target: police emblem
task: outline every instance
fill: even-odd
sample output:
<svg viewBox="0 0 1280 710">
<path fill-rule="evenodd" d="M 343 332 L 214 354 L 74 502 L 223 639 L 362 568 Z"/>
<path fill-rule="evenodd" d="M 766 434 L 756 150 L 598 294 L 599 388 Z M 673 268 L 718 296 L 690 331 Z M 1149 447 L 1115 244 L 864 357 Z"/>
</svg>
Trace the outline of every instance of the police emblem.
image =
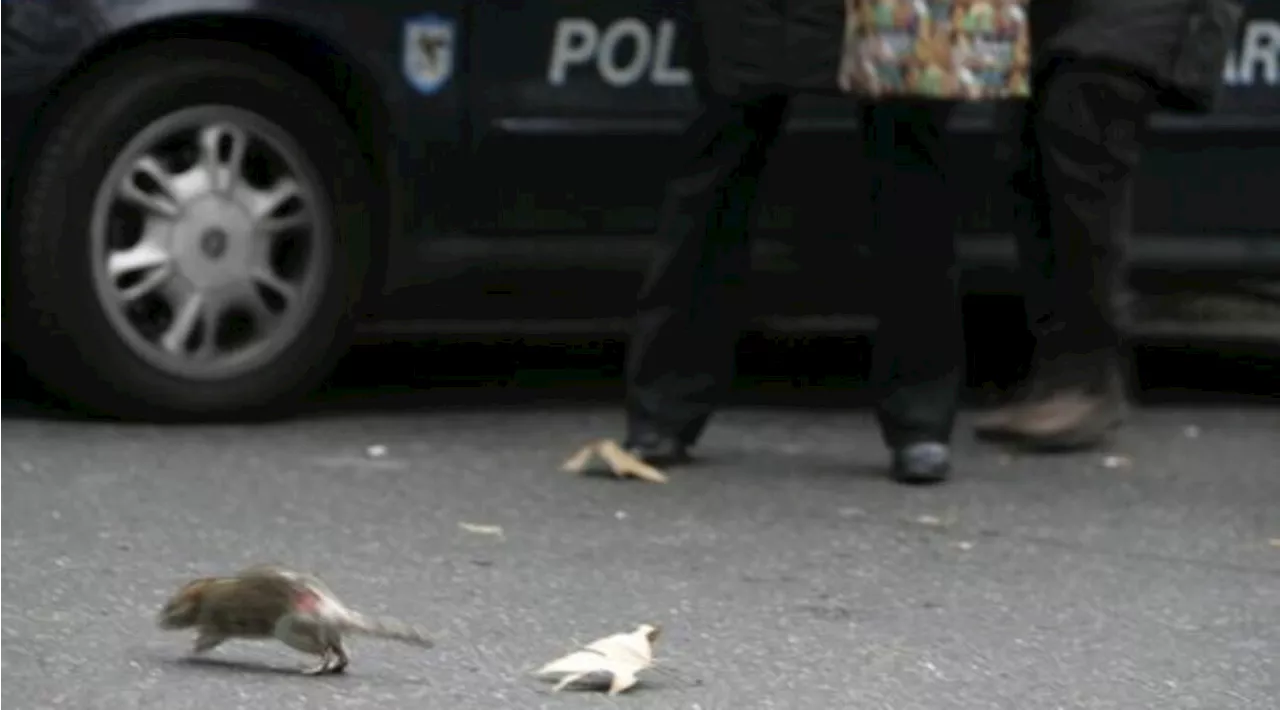
<svg viewBox="0 0 1280 710">
<path fill-rule="evenodd" d="M 405 20 L 403 32 L 403 50 L 402 70 L 407 81 L 421 94 L 434 94 L 446 85 L 453 72 L 455 25 L 452 20 L 436 14 L 424 14 Z"/>
</svg>

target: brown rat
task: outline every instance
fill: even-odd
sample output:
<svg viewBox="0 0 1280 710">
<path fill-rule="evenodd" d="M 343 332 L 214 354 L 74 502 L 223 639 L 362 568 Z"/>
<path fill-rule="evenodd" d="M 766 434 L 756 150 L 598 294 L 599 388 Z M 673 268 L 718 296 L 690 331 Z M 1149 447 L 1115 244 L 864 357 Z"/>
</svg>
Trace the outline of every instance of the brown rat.
<svg viewBox="0 0 1280 710">
<path fill-rule="evenodd" d="M 321 656 L 320 664 L 302 671 L 309 675 L 343 672 L 350 661 L 342 642 L 342 633 L 360 633 L 430 648 L 435 644 L 423 631 L 394 619 L 369 617 L 348 609 L 318 577 L 275 565 L 257 565 L 227 577 L 204 577 L 186 583 L 164 604 L 157 617 L 157 625 L 166 630 L 194 628 L 199 632 L 191 652 L 197 654 L 205 652 L 232 638 L 258 639 L 274 638 L 302 652 Z"/>
</svg>

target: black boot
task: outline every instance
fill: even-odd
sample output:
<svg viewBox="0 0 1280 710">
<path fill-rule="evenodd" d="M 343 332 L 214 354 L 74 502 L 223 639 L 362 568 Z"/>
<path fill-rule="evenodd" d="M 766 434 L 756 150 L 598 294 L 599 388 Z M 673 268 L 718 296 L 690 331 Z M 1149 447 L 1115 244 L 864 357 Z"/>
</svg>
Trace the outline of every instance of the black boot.
<svg viewBox="0 0 1280 710">
<path fill-rule="evenodd" d="M 688 451 L 688 445 L 678 438 L 651 431 L 634 431 L 628 435 L 623 447 L 629 454 L 656 468 L 667 468 L 692 462 L 692 458 Z"/>
</svg>

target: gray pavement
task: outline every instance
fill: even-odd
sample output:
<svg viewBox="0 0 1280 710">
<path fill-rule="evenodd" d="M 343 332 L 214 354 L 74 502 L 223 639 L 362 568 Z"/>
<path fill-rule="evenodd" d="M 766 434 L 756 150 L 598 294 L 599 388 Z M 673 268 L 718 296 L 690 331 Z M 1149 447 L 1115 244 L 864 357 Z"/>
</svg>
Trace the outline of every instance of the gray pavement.
<svg viewBox="0 0 1280 710">
<path fill-rule="evenodd" d="M 1105 462 L 1103 454 L 1013 458 L 959 436 L 955 482 L 932 490 L 896 487 L 878 476 L 886 458 L 866 412 L 736 409 L 717 419 L 702 448 L 705 464 L 676 472 L 668 486 L 569 476 L 556 467 L 576 445 L 621 423 L 612 406 L 338 413 L 254 426 L 173 427 L 7 418 L 3 423 L 3 701 L 10 708 L 156 709 L 371 708 L 932 708 L 1275 708 L 1280 692 L 1280 517 L 1280 409 L 1144 409 Z M 292 674 L 307 658 L 266 642 L 229 642 L 202 664 L 184 660 L 190 637 L 153 628 L 156 606 L 183 578 L 273 560 L 313 569 L 354 606 L 413 619 L 438 630 L 440 645 L 432 651 L 355 638 L 353 666 L 343 677 L 303 678 Z M 665 627 L 657 649 L 663 665 L 629 695 L 611 700 L 589 693 L 554 694 L 526 672 L 581 642 L 646 621 Z M 503 539 L 464 531 L 461 522 L 503 526 Z M 387 446 L 385 457 L 369 458 L 369 445 Z"/>
</svg>

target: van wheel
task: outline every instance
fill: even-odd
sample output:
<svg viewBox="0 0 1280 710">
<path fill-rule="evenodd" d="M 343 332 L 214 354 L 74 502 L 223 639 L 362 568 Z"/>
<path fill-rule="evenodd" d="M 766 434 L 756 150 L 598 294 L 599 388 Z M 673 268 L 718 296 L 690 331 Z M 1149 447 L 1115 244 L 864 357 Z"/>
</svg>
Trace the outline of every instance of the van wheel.
<svg viewBox="0 0 1280 710">
<path fill-rule="evenodd" d="M 337 109 L 308 79 L 272 57 L 232 43 L 209 41 L 172 41 L 145 47 L 96 67 L 72 87 L 34 161 L 20 201 L 19 346 L 34 373 L 72 399 L 108 414 L 130 417 L 218 416 L 266 413 L 296 402 L 329 373 L 348 342 L 353 311 L 368 261 L 368 220 L 362 217 L 370 187 L 369 168 Z"/>
</svg>

